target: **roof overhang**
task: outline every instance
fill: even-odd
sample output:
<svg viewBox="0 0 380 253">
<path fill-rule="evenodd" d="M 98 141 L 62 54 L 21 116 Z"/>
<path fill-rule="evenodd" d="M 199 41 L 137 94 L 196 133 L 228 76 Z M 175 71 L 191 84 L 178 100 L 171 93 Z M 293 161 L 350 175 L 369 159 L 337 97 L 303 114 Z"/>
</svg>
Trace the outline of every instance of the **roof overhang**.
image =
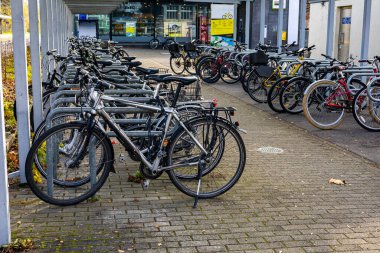
<svg viewBox="0 0 380 253">
<path fill-rule="evenodd" d="M 110 13 L 119 7 L 124 1 L 125 0 L 64 0 L 66 4 L 69 8 L 73 14 L 108 14 Z"/>
</svg>

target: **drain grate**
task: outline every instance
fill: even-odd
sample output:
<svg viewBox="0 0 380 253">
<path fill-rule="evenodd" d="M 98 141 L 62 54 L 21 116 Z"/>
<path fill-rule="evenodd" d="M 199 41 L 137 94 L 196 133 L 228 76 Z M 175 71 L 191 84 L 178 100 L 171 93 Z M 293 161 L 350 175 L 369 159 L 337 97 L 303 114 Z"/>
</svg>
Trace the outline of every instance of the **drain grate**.
<svg viewBox="0 0 380 253">
<path fill-rule="evenodd" d="M 270 154 L 280 154 L 284 152 L 284 150 L 280 148 L 272 147 L 260 147 L 262 148 L 258 148 L 257 151 L 261 153 Z"/>
</svg>

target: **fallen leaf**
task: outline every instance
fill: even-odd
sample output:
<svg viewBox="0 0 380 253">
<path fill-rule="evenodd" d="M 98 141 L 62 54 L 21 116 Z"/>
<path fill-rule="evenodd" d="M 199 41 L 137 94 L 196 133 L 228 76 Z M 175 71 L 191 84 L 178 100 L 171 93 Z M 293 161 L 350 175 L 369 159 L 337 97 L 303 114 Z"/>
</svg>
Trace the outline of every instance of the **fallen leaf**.
<svg viewBox="0 0 380 253">
<path fill-rule="evenodd" d="M 330 184 L 343 185 L 345 185 L 346 184 L 345 180 L 343 180 L 331 178 L 329 181 Z"/>
<path fill-rule="evenodd" d="M 125 251 L 124 250 L 120 250 L 119 248 L 118 253 L 125 253 Z"/>
</svg>

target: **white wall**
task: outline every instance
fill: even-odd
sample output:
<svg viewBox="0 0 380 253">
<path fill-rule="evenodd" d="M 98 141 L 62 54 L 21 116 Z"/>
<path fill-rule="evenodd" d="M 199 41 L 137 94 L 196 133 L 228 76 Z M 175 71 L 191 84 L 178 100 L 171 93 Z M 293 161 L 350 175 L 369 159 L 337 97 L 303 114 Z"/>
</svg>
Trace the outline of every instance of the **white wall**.
<svg viewBox="0 0 380 253">
<path fill-rule="evenodd" d="M 339 30 L 340 14 L 338 10 L 339 7 L 348 6 L 352 6 L 352 18 L 350 42 L 350 54 L 355 57 L 360 57 L 361 53 L 362 31 L 363 22 L 364 2 L 363 0 L 336 0 L 335 5 L 334 43 L 333 56 L 337 56 L 338 47 L 337 43 Z M 314 50 L 312 56 L 315 57 L 320 57 L 320 54 L 325 53 L 326 49 L 327 31 L 328 9 L 328 3 L 324 3 L 324 7 L 321 3 L 313 3 L 310 7 L 310 18 L 309 45 L 316 44 L 316 50 Z M 375 55 L 380 55 L 380 31 L 380 20 L 377 13 L 380 8 L 380 0 L 372 0 L 372 13 L 369 57 L 373 57 Z"/>
</svg>

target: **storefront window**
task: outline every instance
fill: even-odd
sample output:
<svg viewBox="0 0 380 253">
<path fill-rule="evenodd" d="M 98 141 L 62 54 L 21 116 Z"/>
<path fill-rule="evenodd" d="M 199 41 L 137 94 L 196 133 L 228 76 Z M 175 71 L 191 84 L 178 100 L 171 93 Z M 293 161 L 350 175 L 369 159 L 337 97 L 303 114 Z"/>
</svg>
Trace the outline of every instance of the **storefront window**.
<svg viewBox="0 0 380 253">
<path fill-rule="evenodd" d="M 134 37 L 151 36 L 154 34 L 154 16 L 152 12 L 152 3 L 130 2 L 122 5 L 122 7 L 117 10 L 113 13 L 112 20 L 113 18 L 112 31 L 113 35 L 118 36 Z"/>
</svg>

